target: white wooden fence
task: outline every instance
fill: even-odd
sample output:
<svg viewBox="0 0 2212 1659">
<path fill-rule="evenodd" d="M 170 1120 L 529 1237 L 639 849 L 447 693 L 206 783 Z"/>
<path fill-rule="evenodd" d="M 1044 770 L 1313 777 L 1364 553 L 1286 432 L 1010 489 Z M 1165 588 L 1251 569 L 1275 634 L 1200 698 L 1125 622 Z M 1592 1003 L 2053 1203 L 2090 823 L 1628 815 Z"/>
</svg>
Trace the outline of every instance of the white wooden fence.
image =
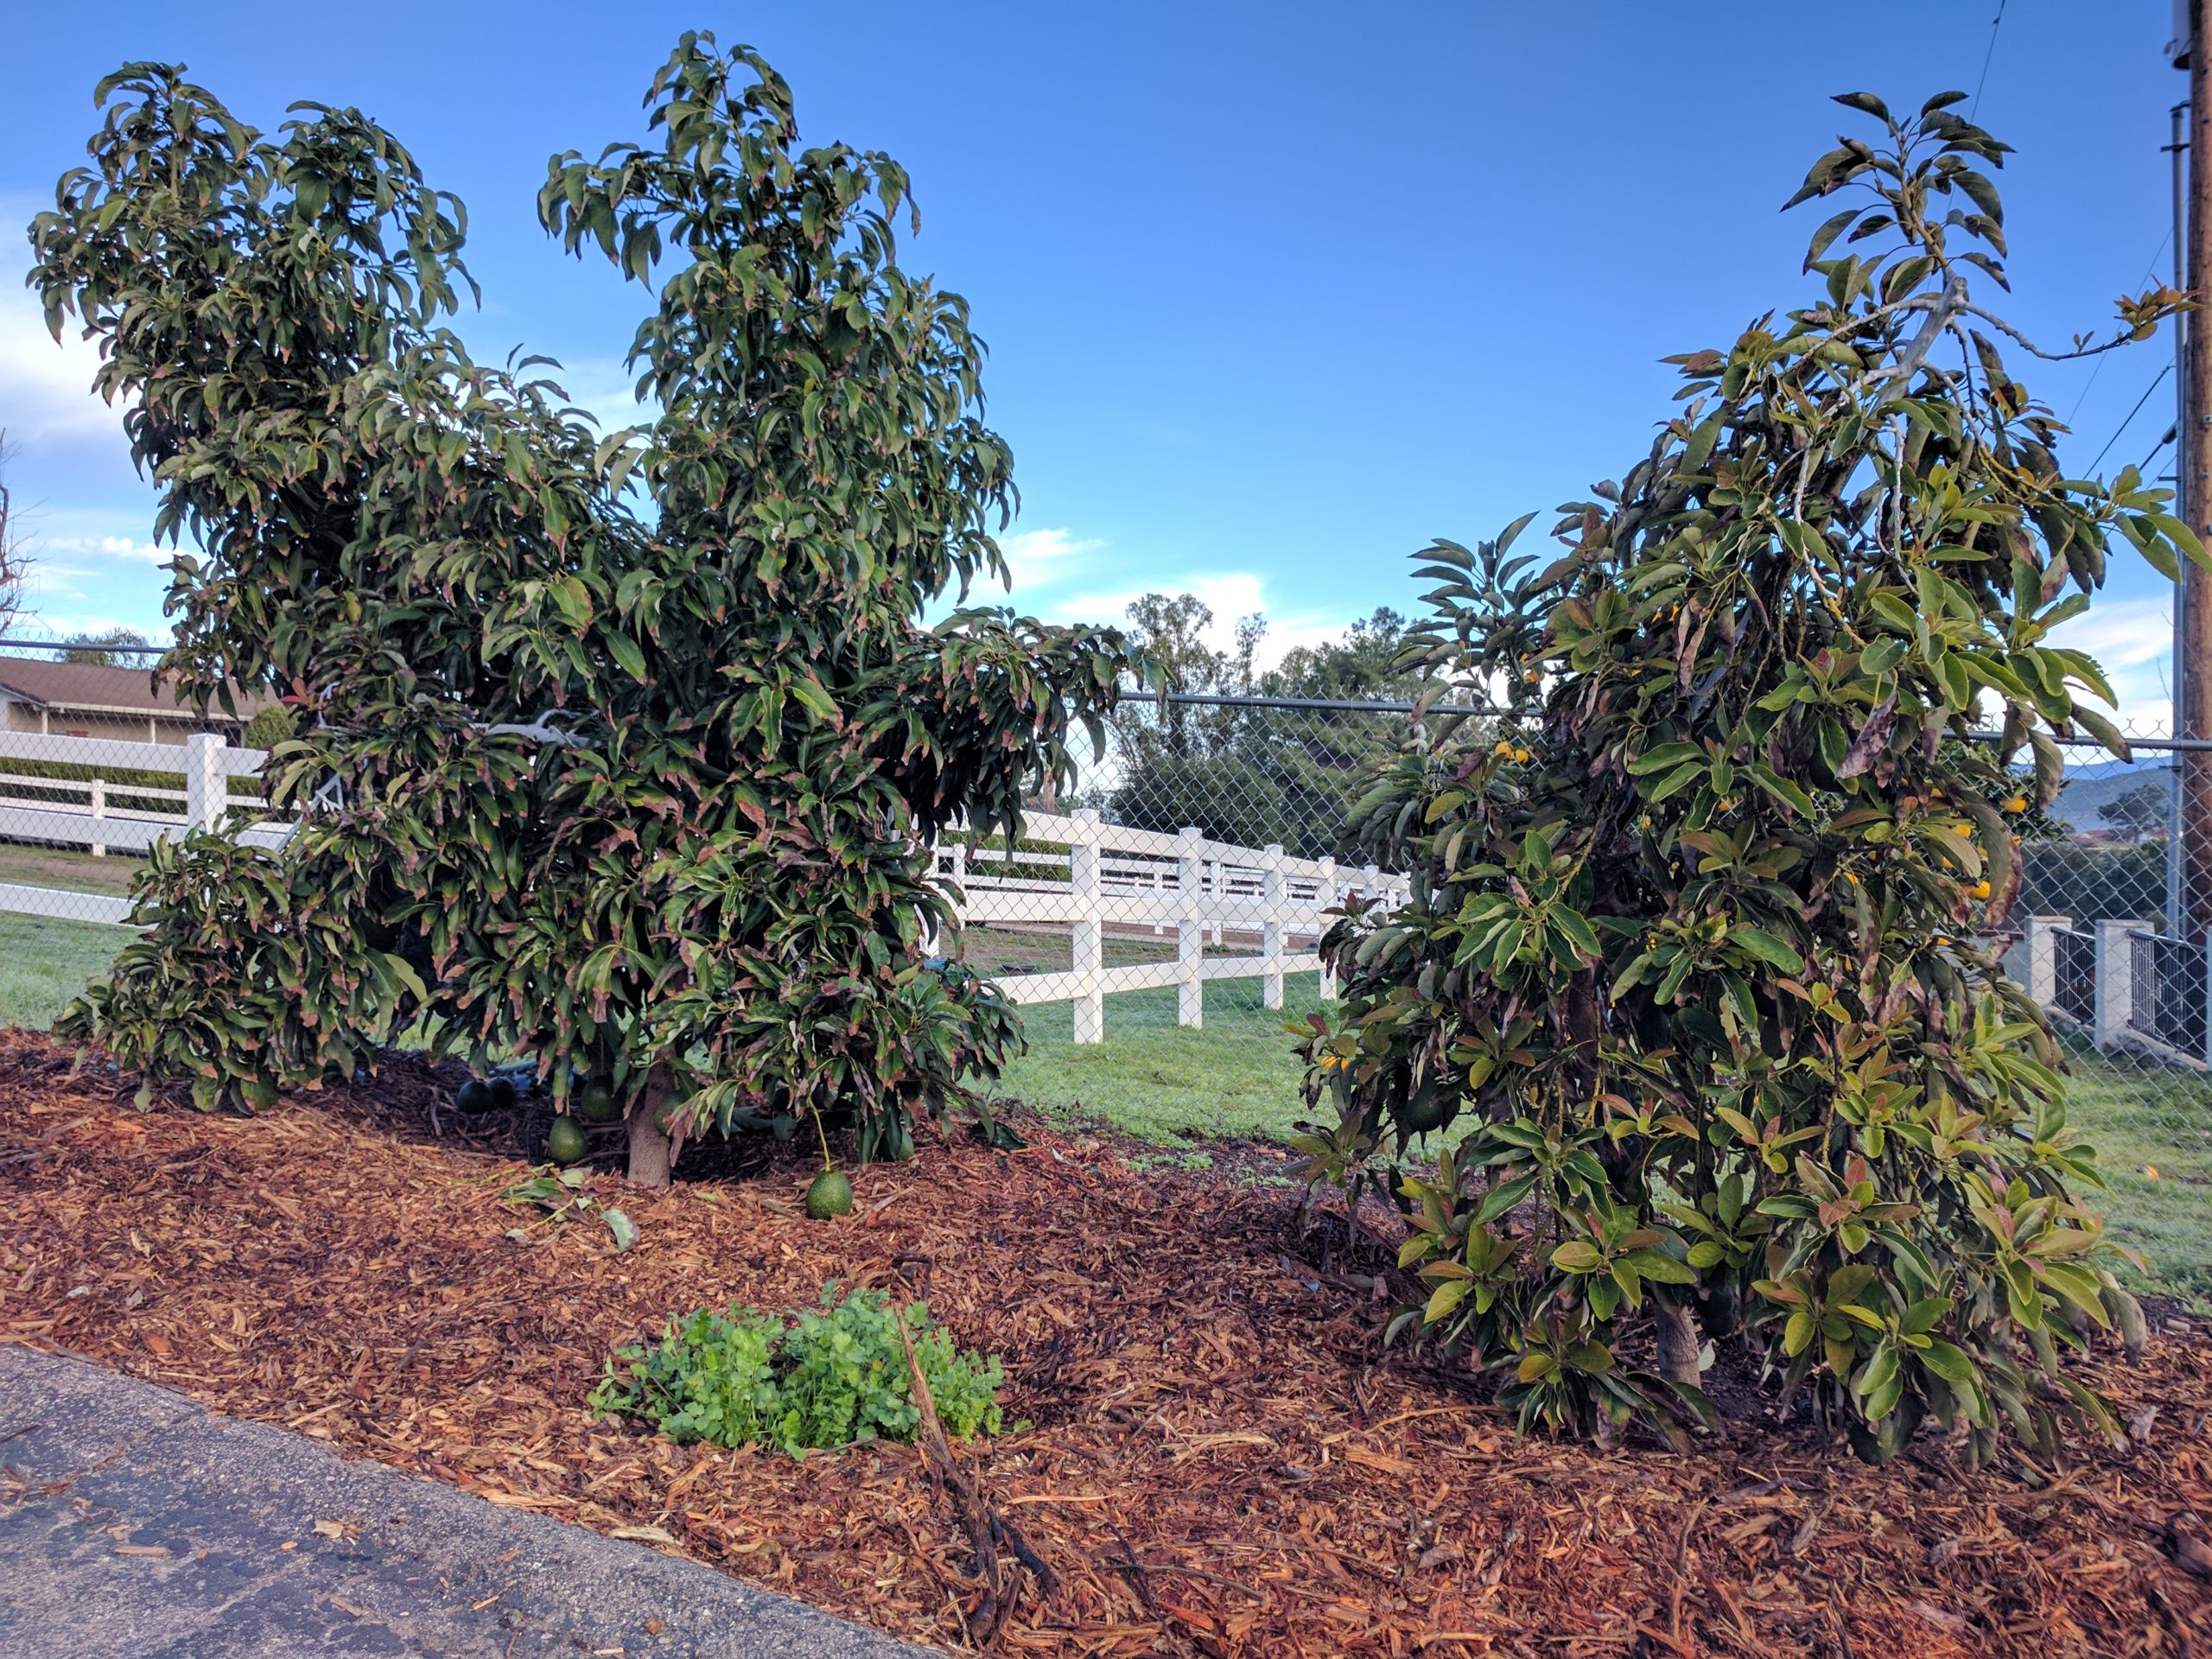
<svg viewBox="0 0 2212 1659">
<path fill-rule="evenodd" d="M 1281 1007 L 1285 976 L 1320 972 L 1324 996 L 1335 994 L 1315 949 L 1334 909 L 1352 895 L 1395 904 L 1407 892 L 1404 878 L 1287 855 L 1279 844 L 1258 849 L 1208 839 L 1196 828 L 1169 834 L 1105 823 L 1088 808 L 1071 815 L 1029 814 L 1019 845 L 952 841 L 938 849 L 937 869 L 963 924 L 1064 933 L 1072 941 L 1068 970 L 1000 976 L 999 987 L 1016 1004 L 1071 1003 L 1074 1041 L 1096 1044 L 1105 1038 L 1105 998 L 1111 994 L 1176 986 L 1179 1023 L 1202 1027 L 1208 982 L 1259 978 L 1264 1007 Z M 266 752 L 226 746 L 219 736 L 196 734 L 181 746 L 0 731 L 0 841 L 137 853 L 192 829 L 224 830 L 251 843 L 278 845 L 289 826 L 266 819 L 261 798 L 232 793 L 232 779 L 257 774 Z M 0 911 L 121 925 L 130 908 L 123 897 L 0 882 Z M 1121 938 L 1173 938 L 1173 958 L 1106 967 L 1108 931 Z M 60 778 L 7 769 L 10 760 L 66 766 L 81 775 Z M 182 788 L 126 781 L 121 773 L 180 774 Z"/>
<path fill-rule="evenodd" d="M 937 870 L 963 924 L 1069 930 L 1072 948 L 1069 970 L 1000 976 L 996 983 L 1018 1004 L 1071 1003 L 1073 1041 L 1088 1045 L 1105 1040 L 1104 999 L 1109 994 L 1175 986 L 1181 1026 L 1202 1027 L 1205 984 L 1212 980 L 1259 978 L 1264 1007 L 1281 1007 L 1285 975 L 1319 971 L 1324 997 L 1335 993 L 1315 949 L 1334 909 L 1352 895 L 1395 903 L 1407 893 L 1403 877 L 1287 855 L 1280 845 L 1255 849 L 1207 839 L 1197 828 L 1170 834 L 1104 823 L 1094 809 L 1071 815 L 1027 814 L 1020 844 L 950 842 L 938 849 Z M 1122 937 L 1174 937 L 1174 958 L 1109 968 L 1103 962 L 1108 929 Z M 1236 954 L 1206 955 L 1232 938 L 1249 948 Z"/>
<path fill-rule="evenodd" d="M 197 828 L 226 829 L 249 842 L 275 846 L 287 828 L 258 817 L 266 804 L 257 797 L 232 794 L 230 780 L 258 773 L 267 752 L 227 746 L 218 734 L 193 734 L 181 746 L 0 730 L 0 840 L 82 848 L 98 856 L 113 851 L 144 852 L 156 842 Z M 128 916 L 128 901 L 121 897 L 0 882 L 0 910 L 54 918 L 121 925 Z M 68 766 L 91 776 L 48 777 L 7 768 L 10 760 Z M 181 775 L 181 788 L 149 785 L 108 775 L 134 772 Z M 149 808 L 149 800 L 175 810 Z M 243 812 L 250 822 L 233 822 Z"/>
</svg>

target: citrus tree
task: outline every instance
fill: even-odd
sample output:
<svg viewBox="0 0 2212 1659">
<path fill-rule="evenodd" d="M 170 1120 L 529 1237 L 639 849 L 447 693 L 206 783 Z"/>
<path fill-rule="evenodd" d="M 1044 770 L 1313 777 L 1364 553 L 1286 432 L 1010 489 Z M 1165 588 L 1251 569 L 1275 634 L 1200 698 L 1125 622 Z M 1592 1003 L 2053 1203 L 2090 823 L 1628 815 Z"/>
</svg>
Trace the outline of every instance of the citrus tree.
<svg viewBox="0 0 2212 1659">
<path fill-rule="evenodd" d="M 626 1103 L 634 1177 L 665 1181 L 673 1135 L 824 1115 L 852 1123 L 861 1157 L 905 1154 L 912 1128 L 1020 1040 L 1013 1011 L 969 976 L 931 966 L 916 947 L 944 913 L 927 846 L 948 823 L 1012 831 L 1024 792 L 1071 774 L 1070 728 L 1098 730 L 1128 658 L 1117 635 L 964 607 L 928 625 L 931 607 L 1006 571 L 994 537 L 1014 501 L 1007 446 L 982 422 L 982 351 L 962 300 L 898 265 L 893 221 L 910 210 L 906 175 L 883 154 L 800 144 L 789 87 L 756 53 L 686 34 L 647 93 L 652 142 L 553 159 L 539 201 L 544 224 L 569 251 L 608 258 L 652 296 L 631 353 L 651 419 L 604 437 L 532 361 L 482 365 L 442 320 L 466 289 L 461 204 L 430 188 L 395 137 L 354 111 L 308 105 L 266 138 L 169 66 L 130 64 L 99 89 L 106 119 L 33 229 L 35 286 L 56 334 L 73 321 L 102 348 L 99 379 L 160 493 L 158 533 L 184 538 L 168 600 L 178 640 L 162 668 L 203 703 L 236 685 L 273 689 L 297 721 L 269 763 L 270 794 L 300 824 L 275 852 L 203 836 L 156 853 L 133 891 L 144 933 L 63 1023 L 153 1078 L 190 1078 L 200 1102 L 266 1105 L 282 1090 L 353 1072 L 409 1031 L 444 1053 L 531 1056 L 556 1096 L 597 1078 Z"/>
<path fill-rule="evenodd" d="M 1859 93 L 1840 99 L 1882 129 L 1822 156 L 1794 200 L 1853 194 L 1811 238 L 1809 301 L 1679 362 L 1681 408 L 1626 477 L 1565 508 L 1555 560 L 1513 552 L 1522 523 L 1474 550 L 1440 542 L 1421 556 L 1433 610 L 1408 657 L 1457 700 L 1501 702 L 1505 718 L 1478 738 L 1455 720 L 1388 764 L 1354 811 L 1365 855 L 1412 874 L 1410 901 L 1348 914 L 1323 947 L 1345 983 L 1344 1017 L 1308 1037 L 1309 1092 L 1339 1107 L 1339 1122 L 1307 1140 L 1317 1175 L 1386 1180 L 1415 1135 L 1452 1132 L 1433 1175 L 1395 1183 L 1412 1226 L 1402 1259 L 1427 1292 L 1402 1319 L 1499 1374 L 1524 1423 L 1609 1427 L 1639 1415 L 1669 1429 L 1710 1412 L 1698 1378 L 1713 1344 L 1739 1338 L 1871 1459 L 1891 1455 L 1925 1419 L 1966 1425 L 1980 1454 L 2005 1418 L 2047 1444 L 2069 1411 L 2110 1427 L 2109 1412 L 2056 1363 L 2101 1326 L 2142 1331 L 2081 1191 L 2100 1182 L 2093 1154 L 2068 1128 L 2059 1058 L 2040 1013 L 1994 967 L 2020 880 L 2014 826 L 2060 783 L 2059 736 L 2126 746 L 2088 702 L 2111 696 L 2095 663 L 2052 637 L 2101 582 L 2115 533 L 2168 575 L 2203 551 L 2131 468 L 2107 484 L 2065 476 L 2057 424 L 2005 368 L 1997 341 L 2037 349 L 1974 297 L 1974 283 L 2004 283 L 2001 204 L 1985 171 L 2006 149 L 1936 97 L 1908 119 Z M 2163 289 L 2122 302 L 2120 334 L 2077 353 L 2147 334 L 2182 299 Z"/>
</svg>

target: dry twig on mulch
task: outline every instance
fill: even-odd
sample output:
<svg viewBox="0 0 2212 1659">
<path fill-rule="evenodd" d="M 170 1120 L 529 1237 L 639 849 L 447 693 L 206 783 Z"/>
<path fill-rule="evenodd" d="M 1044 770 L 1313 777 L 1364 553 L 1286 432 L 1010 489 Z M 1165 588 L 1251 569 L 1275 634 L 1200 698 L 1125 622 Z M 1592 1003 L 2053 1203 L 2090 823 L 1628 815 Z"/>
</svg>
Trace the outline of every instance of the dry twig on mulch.
<svg viewBox="0 0 2212 1659">
<path fill-rule="evenodd" d="M 803 1219 L 804 1159 L 652 1196 L 596 1177 L 592 1189 L 631 1212 L 641 1240 L 619 1256 L 596 1224 L 562 1224 L 517 1243 L 499 1191 L 522 1173 L 504 1119 L 465 1122 L 466 1140 L 429 1138 L 429 1104 L 455 1079 L 400 1060 L 368 1084 L 300 1099 L 259 1120 L 129 1109 L 128 1091 L 37 1038 L 0 1035 L 0 1336 L 73 1352 L 485 1496 L 604 1529 L 658 1529 L 697 1559 L 894 1633 L 956 1649 L 986 1640 L 981 1545 L 936 1493 L 923 1450 L 881 1446 L 806 1458 L 674 1446 L 582 1409 L 610 1349 L 699 1304 L 811 1305 L 826 1279 L 922 1296 L 962 1343 L 1005 1356 L 1007 1415 L 1034 1425 L 950 1453 L 982 1507 L 983 1537 L 1031 1564 L 1027 1587 L 997 1604 L 993 1651 L 1063 1656 L 1430 1654 L 1891 1656 L 2212 1654 L 2212 1589 L 2177 1557 L 2212 1530 L 2212 1344 L 2170 1332 L 2139 1366 L 2104 1359 L 2086 1367 L 2145 1433 L 2139 1446 L 2049 1470 L 2018 1455 L 1970 1475 L 1933 1439 L 1885 1471 L 1749 1411 L 1686 1456 L 1519 1440 L 1459 1376 L 1378 1352 L 1379 1303 L 1298 1230 L 1294 1190 L 1210 1173 L 1137 1173 L 1097 1141 L 1036 1129 L 1026 1152 L 930 1145 L 914 1163 L 864 1171 L 855 1215 L 829 1224 Z"/>
</svg>

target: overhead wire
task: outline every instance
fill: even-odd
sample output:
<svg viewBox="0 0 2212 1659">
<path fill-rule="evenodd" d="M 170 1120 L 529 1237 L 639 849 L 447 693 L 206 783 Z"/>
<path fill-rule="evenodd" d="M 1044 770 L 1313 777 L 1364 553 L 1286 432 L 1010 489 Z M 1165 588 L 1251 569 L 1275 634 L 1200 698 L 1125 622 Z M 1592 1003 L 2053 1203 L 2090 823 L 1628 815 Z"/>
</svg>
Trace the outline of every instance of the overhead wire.
<svg viewBox="0 0 2212 1659">
<path fill-rule="evenodd" d="M 2098 465 L 2127 429 L 2171 371 L 2173 365 L 2170 362 L 2164 365 L 2126 416 L 2085 470 L 2094 474 Z"/>
<path fill-rule="evenodd" d="M 1968 119 L 1972 121 L 1978 118 L 1979 102 L 1987 79 L 1999 34 L 2005 14 L 2006 0 L 1999 0 L 1998 10 L 1993 20 L 1991 35 L 1970 108 Z"/>
<path fill-rule="evenodd" d="M 2093 388 L 2102 368 L 2112 354 L 2107 353 L 2099 354 L 2093 362 L 2090 375 L 2065 418 L 2065 424 L 2070 429 L 2074 419 Z M 2172 232 L 2170 226 L 2146 265 L 2141 285 L 2146 287 L 2156 278 L 2158 264 L 2171 239 Z"/>
</svg>

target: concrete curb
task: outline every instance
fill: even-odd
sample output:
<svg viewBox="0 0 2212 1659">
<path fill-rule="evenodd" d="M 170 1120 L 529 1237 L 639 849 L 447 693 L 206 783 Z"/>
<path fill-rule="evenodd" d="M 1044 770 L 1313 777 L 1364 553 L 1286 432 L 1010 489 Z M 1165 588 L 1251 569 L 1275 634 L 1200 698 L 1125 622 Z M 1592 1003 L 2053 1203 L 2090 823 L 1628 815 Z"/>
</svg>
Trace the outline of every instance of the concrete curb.
<svg viewBox="0 0 2212 1659">
<path fill-rule="evenodd" d="M 216 1416 L 180 1395 L 94 1366 L 10 1344 L 0 1351 L 0 1659 L 267 1659 L 294 1655 L 623 1656 L 623 1659 L 929 1659 L 933 1650 L 903 1643 L 696 1565 L 367 1462 L 345 1462 L 322 1443 L 270 1427 Z"/>
</svg>

